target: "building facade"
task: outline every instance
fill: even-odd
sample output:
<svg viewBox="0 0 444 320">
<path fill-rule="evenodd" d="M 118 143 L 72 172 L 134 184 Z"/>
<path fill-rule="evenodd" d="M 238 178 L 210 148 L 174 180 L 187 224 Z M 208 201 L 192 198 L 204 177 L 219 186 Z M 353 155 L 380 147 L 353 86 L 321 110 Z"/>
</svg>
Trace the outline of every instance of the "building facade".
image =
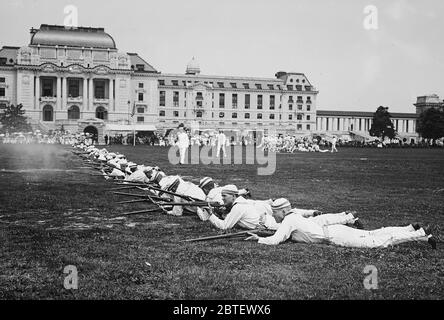
<svg viewBox="0 0 444 320">
<path fill-rule="evenodd" d="M 158 126 L 162 128 L 171 128 L 180 123 L 187 125 L 196 122 L 200 130 L 208 130 L 212 129 L 253 131 L 274 130 L 280 133 L 296 133 L 305 134 L 315 129 L 316 121 L 316 102 L 317 92 L 303 73 L 294 73 L 278 72 L 274 78 L 228 77 L 201 75 L 199 66 L 194 59 L 188 64 L 185 75 L 175 74 L 160 74 L 158 82 L 159 97 L 158 110 Z"/>
<path fill-rule="evenodd" d="M 22 104 L 32 125 L 45 131 L 59 129 L 63 126 L 65 130 L 90 132 L 102 136 L 107 123 L 129 124 L 133 109 L 144 110 L 144 123 L 155 123 L 157 115 L 155 104 L 157 100 L 157 71 L 139 56 L 134 53 L 124 53 L 117 50 L 114 39 L 101 28 L 66 28 L 62 26 L 43 25 L 38 29 L 32 29 L 29 46 L 19 47 L 4 47 L 0 52 L 0 74 L 4 88 L 1 93 L 0 104 Z"/>
<path fill-rule="evenodd" d="M 273 130 L 278 133 L 297 135 L 306 135 L 312 133 L 327 133 L 352 138 L 356 136 L 366 137 L 371 126 L 373 112 L 333 111 L 317 110 L 317 90 L 304 73 L 278 71 L 273 78 L 263 78 L 202 75 L 198 62 L 193 58 L 187 66 L 184 74 L 162 74 L 136 53 L 119 52 L 114 39 L 101 28 L 78 27 L 74 28 L 52 25 L 41 25 L 39 29 L 31 29 L 31 37 L 29 45 L 21 47 L 3 47 L 0 51 L 0 112 L 8 104 L 22 104 L 33 127 L 46 131 L 63 128 L 72 132 L 90 132 L 98 135 L 100 141 L 105 133 L 159 130 L 165 132 L 181 123 L 189 127 L 197 127 L 201 131 L 218 129 L 241 132 Z M 393 113 L 393 123 L 401 138 L 417 140 L 416 127 L 416 116 L 426 108 L 433 107 L 444 108 L 444 103 L 435 95 L 417 97 L 416 113 Z"/>
</svg>

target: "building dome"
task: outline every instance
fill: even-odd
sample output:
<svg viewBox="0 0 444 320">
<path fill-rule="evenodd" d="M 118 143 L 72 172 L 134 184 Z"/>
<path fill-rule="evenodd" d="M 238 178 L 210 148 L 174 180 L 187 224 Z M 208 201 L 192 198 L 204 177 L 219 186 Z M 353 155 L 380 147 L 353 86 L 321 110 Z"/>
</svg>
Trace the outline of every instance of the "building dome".
<svg viewBox="0 0 444 320">
<path fill-rule="evenodd" d="M 111 49 L 116 49 L 115 43 L 112 37 L 105 32 L 103 28 L 93 28 L 83 27 L 71 28 L 62 26 L 50 25 L 41 25 L 40 29 L 32 29 L 31 45 L 40 45 L 77 47 Z"/>
<path fill-rule="evenodd" d="M 193 57 L 191 61 L 187 64 L 186 73 L 187 74 L 195 75 L 196 74 L 200 74 L 200 68 L 199 64 L 194 57 Z"/>
</svg>

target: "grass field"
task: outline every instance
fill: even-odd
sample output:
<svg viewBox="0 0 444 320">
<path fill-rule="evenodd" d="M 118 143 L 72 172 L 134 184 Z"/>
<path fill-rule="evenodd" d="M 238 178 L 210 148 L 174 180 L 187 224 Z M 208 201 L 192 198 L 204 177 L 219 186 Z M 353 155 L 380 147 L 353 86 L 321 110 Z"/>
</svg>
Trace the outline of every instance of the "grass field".
<svg viewBox="0 0 444 320">
<path fill-rule="evenodd" d="M 115 202 L 123 199 L 107 191 L 113 183 L 88 174 L 81 159 L 71 153 L 70 148 L 59 146 L 0 145 L 0 299 L 106 299 L 444 299 L 444 245 L 438 242 L 438 250 L 432 250 L 427 243 L 410 243 L 387 249 L 353 249 L 330 246 L 286 243 L 274 248 L 240 240 L 221 240 L 197 243 L 185 243 L 180 240 L 218 233 L 209 223 L 202 222 L 195 216 L 174 217 L 158 213 L 119 218 L 119 213 L 144 208 L 143 204 L 119 205 Z M 444 220 L 444 150 L 422 149 L 340 149 L 338 154 L 303 153 L 278 155 L 276 172 L 270 176 L 257 176 L 255 165 L 195 165 L 173 166 L 167 161 L 167 148 L 140 146 L 111 146 L 107 149 L 122 152 L 133 162 L 160 166 L 167 174 L 178 174 L 195 181 L 204 176 L 211 176 L 222 184 L 232 183 L 251 189 L 254 199 L 286 197 L 297 207 L 318 209 L 327 212 L 338 212 L 349 209 L 358 211 L 358 215 L 367 229 L 418 222 L 430 226 L 434 234 L 442 239 Z M 65 290 L 63 268 L 68 265 L 77 266 L 79 278 L 78 290 Z M 363 288 L 365 265 L 375 265 L 378 270 L 378 289 L 370 291 Z"/>
</svg>

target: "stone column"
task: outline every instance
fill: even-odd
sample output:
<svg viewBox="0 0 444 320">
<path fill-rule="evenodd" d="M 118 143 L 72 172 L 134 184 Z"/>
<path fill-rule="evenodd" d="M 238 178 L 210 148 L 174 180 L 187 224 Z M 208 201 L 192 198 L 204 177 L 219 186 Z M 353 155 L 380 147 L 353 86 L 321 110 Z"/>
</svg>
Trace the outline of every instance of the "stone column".
<svg viewBox="0 0 444 320">
<path fill-rule="evenodd" d="M 87 109 L 88 97 L 88 90 L 87 77 L 83 78 L 83 90 L 82 103 L 82 107 L 81 111 L 85 111 Z"/>
<path fill-rule="evenodd" d="M 88 103 L 88 110 L 90 110 L 90 112 L 93 108 L 93 78 L 90 78 L 89 81 L 89 86 Z"/>
<path fill-rule="evenodd" d="M 40 76 L 37 75 L 35 78 L 35 100 L 34 109 L 40 110 Z"/>
<path fill-rule="evenodd" d="M 66 109 L 67 105 L 67 98 L 68 94 L 67 89 L 67 77 L 63 77 L 62 80 L 62 104 L 61 109 Z"/>
<path fill-rule="evenodd" d="M 59 76 L 57 77 L 56 88 L 56 110 L 60 110 L 61 108 L 62 101 L 61 82 L 61 77 Z"/>
<path fill-rule="evenodd" d="M 109 99 L 110 103 L 109 108 L 110 110 L 115 111 L 114 96 L 114 86 L 113 79 L 109 79 Z"/>
</svg>

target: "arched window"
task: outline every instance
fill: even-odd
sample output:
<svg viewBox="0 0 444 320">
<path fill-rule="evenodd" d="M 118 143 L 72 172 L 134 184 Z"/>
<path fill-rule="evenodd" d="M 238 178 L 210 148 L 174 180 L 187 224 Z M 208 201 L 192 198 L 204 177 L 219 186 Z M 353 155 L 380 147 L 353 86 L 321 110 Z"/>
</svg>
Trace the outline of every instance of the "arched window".
<svg viewBox="0 0 444 320">
<path fill-rule="evenodd" d="M 96 110 L 96 118 L 104 120 L 107 120 L 107 110 L 103 107 L 97 107 Z"/>
<path fill-rule="evenodd" d="M 68 110 L 68 119 L 71 120 L 76 120 L 80 119 L 80 111 L 79 107 L 74 105 L 75 106 L 71 106 Z"/>
<path fill-rule="evenodd" d="M 43 121 L 53 121 L 53 107 L 50 105 L 45 105 L 43 109 Z"/>
</svg>

